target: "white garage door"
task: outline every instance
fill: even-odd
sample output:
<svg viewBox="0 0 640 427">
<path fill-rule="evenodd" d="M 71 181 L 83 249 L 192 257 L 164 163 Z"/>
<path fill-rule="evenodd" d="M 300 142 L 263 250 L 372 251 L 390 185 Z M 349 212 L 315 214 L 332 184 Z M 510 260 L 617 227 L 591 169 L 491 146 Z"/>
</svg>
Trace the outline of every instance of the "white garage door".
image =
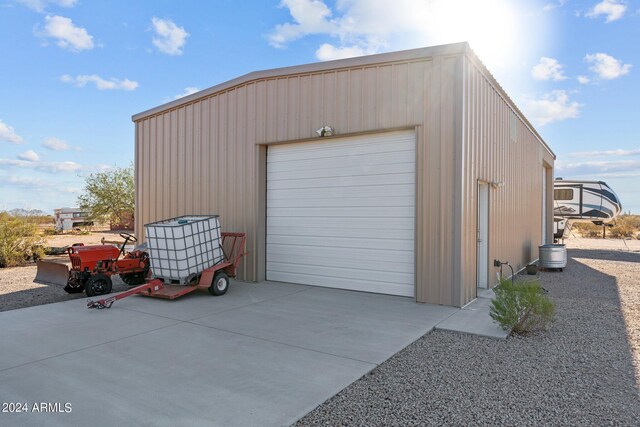
<svg viewBox="0 0 640 427">
<path fill-rule="evenodd" d="M 415 160 L 415 135 L 412 130 L 354 137 L 270 146 L 267 151 L 267 280 L 278 281 L 414 297 Z"/>
</svg>

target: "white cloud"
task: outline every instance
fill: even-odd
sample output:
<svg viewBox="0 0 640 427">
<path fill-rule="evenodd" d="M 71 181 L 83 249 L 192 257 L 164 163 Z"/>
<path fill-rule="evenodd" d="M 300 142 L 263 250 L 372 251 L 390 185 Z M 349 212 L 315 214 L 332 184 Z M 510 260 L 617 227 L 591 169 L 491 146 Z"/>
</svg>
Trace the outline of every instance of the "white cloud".
<svg viewBox="0 0 640 427">
<path fill-rule="evenodd" d="M 77 52 L 83 50 L 89 50 L 94 47 L 93 38 L 84 28 L 75 26 L 70 18 L 59 16 L 48 16 L 45 17 L 45 24 L 43 36 L 55 39 L 58 46 L 64 48 Z"/>
<path fill-rule="evenodd" d="M 42 145 L 46 148 L 53 151 L 65 151 L 73 149 L 68 143 L 60 139 L 53 137 L 46 137 L 43 142 Z"/>
<path fill-rule="evenodd" d="M 67 8 L 72 8 L 77 4 L 78 0 L 18 0 L 18 2 L 29 8 L 33 10 L 41 13 L 45 11 L 48 5 L 53 5 L 62 7 Z"/>
<path fill-rule="evenodd" d="M 80 75 L 73 77 L 69 75 L 64 75 L 60 78 L 62 82 L 73 84 L 78 87 L 83 87 L 90 83 L 94 83 L 97 89 L 102 90 L 125 90 L 130 91 L 135 90 L 138 86 L 138 82 L 127 79 L 123 79 L 111 78 L 107 80 L 95 74 L 91 75 Z"/>
<path fill-rule="evenodd" d="M 544 11 L 542 12 L 548 12 L 554 9 L 562 7 L 566 2 L 568 0 L 559 0 L 555 3 L 550 3 L 545 5 L 542 10 Z"/>
<path fill-rule="evenodd" d="M 152 18 L 152 23 L 155 33 L 152 42 L 161 52 L 171 55 L 180 55 L 184 52 L 182 51 L 189 33 L 182 27 L 177 26 L 174 22 L 168 19 L 162 19 L 155 17 Z"/>
<path fill-rule="evenodd" d="M 531 73 L 534 79 L 539 80 L 549 80 L 560 81 L 566 79 L 566 77 L 563 73 L 563 67 L 556 59 L 547 57 L 541 57 L 539 63 L 532 68 Z"/>
<path fill-rule="evenodd" d="M 0 159 L 0 168 L 11 167 L 33 169 L 51 173 L 66 172 L 77 172 L 83 170 L 89 170 L 92 168 L 86 168 L 79 164 L 73 161 L 53 162 L 45 162 L 21 160 L 9 159 Z"/>
<path fill-rule="evenodd" d="M 361 56 L 368 54 L 363 48 L 357 46 L 345 47 L 336 47 L 330 44 L 326 43 L 321 45 L 319 49 L 315 53 L 317 58 L 321 61 L 326 61 Z"/>
<path fill-rule="evenodd" d="M 59 183 L 41 179 L 23 176 L 12 175 L 8 176 L 0 176 L 0 185 L 3 184 L 14 187 L 32 190 L 40 190 L 45 189 L 49 190 L 54 189 L 56 193 L 65 193 L 76 194 L 81 193 L 82 189 L 76 186 L 62 185 Z"/>
<path fill-rule="evenodd" d="M 6 159 L 0 158 L 0 169 L 6 169 L 15 168 L 36 170 L 49 173 L 82 173 L 80 172 L 92 173 L 98 171 L 112 170 L 112 167 L 104 164 L 84 165 L 71 161 L 52 162 L 36 161 L 32 161 L 17 159 Z"/>
<path fill-rule="evenodd" d="M 186 87 L 184 90 L 184 92 L 180 94 L 174 96 L 173 100 L 177 99 L 190 95 L 199 91 L 200 91 L 200 89 L 196 87 Z"/>
<path fill-rule="evenodd" d="M 0 141 L 6 141 L 16 145 L 23 144 L 24 142 L 23 138 L 15 132 L 14 128 L 6 124 L 0 119 Z"/>
<path fill-rule="evenodd" d="M 635 160 L 630 160 L 595 161 L 581 162 L 577 162 L 561 160 L 556 161 L 555 166 L 557 173 L 561 174 L 577 176 L 603 177 L 608 176 L 625 177 L 637 175 L 640 168 L 640 160 Z"/>
<path fill-rule="evenodd" d="M 590 83 L 590 81 L 589 77 L 583 75 L 579 75 L 577 78 L 578 82 L 583 85 L 586 84 Z"/>
<path fill-rule="evenodd" d="M 601 15 L 606 15 L 606 23 L 608 23 L 622 18 L 627 8 L 627 6 L 618 0 L 604 0 L 594 6 L 584 15 L 591 18 L 596 18 Z"/>
<path fill-rule="evenodd" d="M 320 0 L 282 0 L 279 7 L 288 8 L 295 23 L 290 23 L 278 24 L 269 36 L 269 41 L 272 46 L 280 48 L 285 47 L 288 42 L 295 40 L 310 34 L 317 34 L 321 33 L 336 34 L 340 31 L 340 25 L 335 21 L 331 21 L 332 11 Z"/>
<path fill-rule="evenodd" d="M 18 159 L 27 161 L 31 162 L 35 162 L 40 160 L 39 156 L 35 151 L 31 150 L 28 150 L 18 155 Z"/>
<path fill-rule="evenodd" d="M 525 99 L 524 108 L 527 116 L 531 118 L 536 125 L 543 126 L 552 122 L 575 118 L 579 117 L 580 109 L 584 105 L 574 101 L 570 101 L 567 93 L 563 90 L 555 90 L 550 93 L 544 95 L 539 99 Z"/>
<path fill-rule="evenodd" d="M 624 64 L 619 60 L 611 56 L 604 53 L 597 53 L 593 54 L 588 54 L 584 57 L 586 62 L 593 64 L 590 68 L 590 70 L 597 74 L 601 79 L 609 80 L 617 78 L 629 73 L 632 66 L 631 64 Z"/>
<path fill-rule="evenodd" d="M 592 151 L 578 152 L 570 153 L 569 156 L 581 158 L 582 157 L 593 157 L 616 156 L 631 156 L 640 155 L 640 149 L 632 149 L 628 150 L 622 149 L 616 149 L 614 150 Z"/>
<path fill-rule="evenodd" d="M 532 46 L 532 40 L 525 37 L 531 19 L 520 3 L 507 0 L 433 0 L 427 1 L 405 0 L 340 0 L 332 7 L 322 0 L 282 0 L 280 6 L 288 9 L 291 16 L 289 22 L 278 24 L 266 36 L 272 46 L 282 48 L 291 42 L 310 35 L 328 35 L 337 41 L 318 46 L 316 57 L 322 60 L 376 53 L 391 49 L 405 49 L 465 41 L 469 41 L 472 48 L 489 66 L 497 68 L 509 64 L 519 64 L 526 51 Z M 536 44 L 542 39 L 535 39 Z"/>
</svg>

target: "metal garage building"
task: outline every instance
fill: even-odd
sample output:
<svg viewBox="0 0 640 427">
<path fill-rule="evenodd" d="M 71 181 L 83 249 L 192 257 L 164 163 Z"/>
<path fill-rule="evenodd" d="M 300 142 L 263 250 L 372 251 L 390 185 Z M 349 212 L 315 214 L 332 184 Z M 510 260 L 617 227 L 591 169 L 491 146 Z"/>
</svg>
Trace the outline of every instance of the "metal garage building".
<svg viewBox="0 0 640 427">
<path fill-rule="evenodd" d="M 248 232 L 248 254 L 240 278 L 253 281 L 270 280 L 410 296 L 421 302 L 460 306 L 475 298 L 478 289 L 495 283 L 494 259 L 508 261 L 518 269 L 537 257 L 537 245 L 551 239 L 553 166 L 556 157 L 465 42 L 461 43 L 255 72 L 133 116 L 136 127 L 136 225 L 139 236 L 145 223 L 185 214 L 219 213 L 225 230 Z M 318 136 L 316 131 L 326 125 L 333 129 L 332 135 Z"/>
</svg>

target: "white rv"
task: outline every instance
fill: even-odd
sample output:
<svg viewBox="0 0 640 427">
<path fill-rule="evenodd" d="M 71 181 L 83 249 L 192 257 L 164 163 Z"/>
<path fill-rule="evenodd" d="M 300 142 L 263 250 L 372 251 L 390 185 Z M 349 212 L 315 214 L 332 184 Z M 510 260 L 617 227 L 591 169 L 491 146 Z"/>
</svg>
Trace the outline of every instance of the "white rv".
<svg viewBox="0 0 640 427">
<path fill-rule="evenodd" d="M 558 178 L 554 181 L 554 238 L 558 239 L 563 237 L 565 231 L 568 227 L 570 222 L 592 222 L 597 225 L 605 224 L 614 220 L 622 211 L 622 206 L 618 197 L 615 193 L 605 182 L 599 181 L 565 180 Z"/>
<path fill-rule="evenodd" d="M 93 222 L 88 219 L 90 212 L 79 208 L 61 208 L 57 209 L 54 209 L 55 227 L 56 231 L 66 231 L 75 229 L 84 226 L 93 225 Z"/>
</svg>

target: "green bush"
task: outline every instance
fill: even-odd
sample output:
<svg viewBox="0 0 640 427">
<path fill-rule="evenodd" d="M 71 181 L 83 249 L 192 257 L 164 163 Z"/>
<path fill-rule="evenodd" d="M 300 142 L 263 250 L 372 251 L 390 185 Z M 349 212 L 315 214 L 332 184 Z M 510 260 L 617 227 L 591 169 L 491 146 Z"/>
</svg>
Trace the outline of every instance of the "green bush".
<svg viewBox="0 0 640 427">
<path fill-rule="evenodd" d="M 44 249 L 38 244 L 40 239 L 38 227 L 35 223 L 24 218 L 11 215 L 2 211 L 0 214 L 0 268 L 23 265 L 30 259 L 44 256 Z"/>
<path fill-rule="evenodd" d="M 499 323 L 504 330 L 520 334 L 544 330 L 554 319 L 555 307 L 553 303 L 545 294 L 538 280 L 514 281 L 503 279 L 499 285 L 494 288 L 496 298 L 492 301 L 490 309 L 490 316 Z"/>
</svg>

